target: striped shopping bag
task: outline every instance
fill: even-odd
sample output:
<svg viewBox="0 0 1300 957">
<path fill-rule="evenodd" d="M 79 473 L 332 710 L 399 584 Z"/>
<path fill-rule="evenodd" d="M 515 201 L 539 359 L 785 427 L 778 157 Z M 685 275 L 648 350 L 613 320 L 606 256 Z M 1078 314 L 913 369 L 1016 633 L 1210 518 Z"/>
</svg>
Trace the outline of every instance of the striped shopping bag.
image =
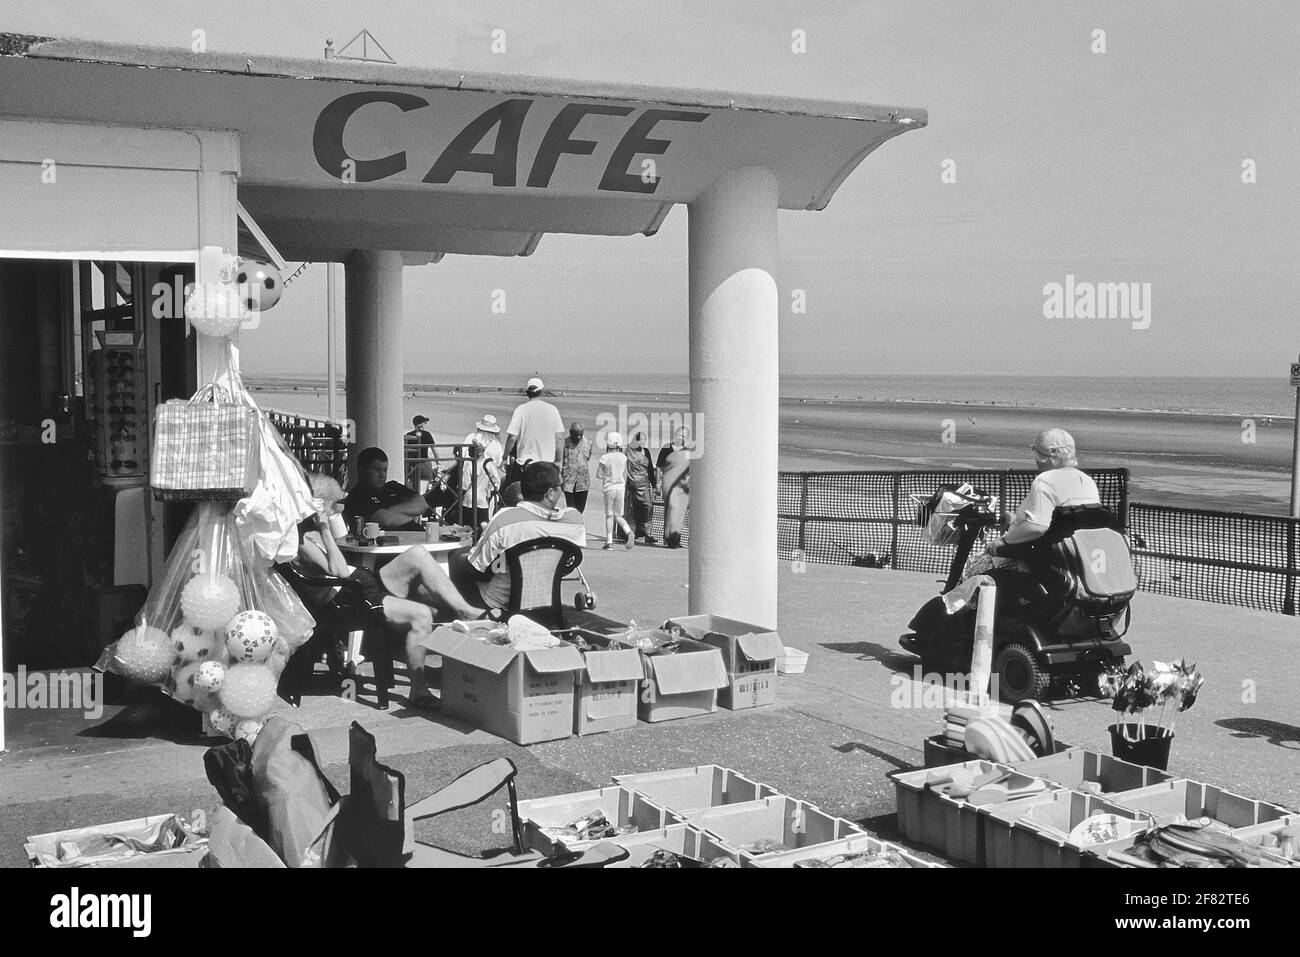
<svg viewBox="0 0 1300 957">
<path fill-rule="evenodd" d="M 158 499 L 177 501 L 236 501 L 251 493 L 258 481 L 260 460 L 257 410 L 232 397 L 224 387 L 209 384 L 188 400 L 171 399 L 157 407 L 151 475 L 151 484 Z"/>
</svg>

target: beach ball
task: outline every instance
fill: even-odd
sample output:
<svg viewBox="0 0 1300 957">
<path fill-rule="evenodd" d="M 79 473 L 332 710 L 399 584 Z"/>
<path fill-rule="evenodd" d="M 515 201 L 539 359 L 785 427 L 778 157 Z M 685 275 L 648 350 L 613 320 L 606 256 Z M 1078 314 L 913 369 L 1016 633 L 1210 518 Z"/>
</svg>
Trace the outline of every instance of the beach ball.
<svg viewBox="0 0 1300 957">
<path fill-rule="evenodd" d="M 165 681 L 169 677 L 175 656 L 170 636 L 161 629 L 147 625 L 130 630 L 118 641 L 114 656 L 119 673 L 130 680 L 138 683 L 155 684 Z"/>
<path fill-rule="evenodd" d="M 205 284 L 194 284 L 186 296 L 184 308 L 186 318 L 199 334 L 216 337 L 227 337 L 251 316 L 242 300 L 239 287 L 234 284 L 217 282 Z"/>
<path fill-rule="evenodd" d="M 226 668 L 223 663 L 213 660 L 198 662 L 194 675 L 194 684 L 196 688 L 212 693 L 218 692 L 223 684 L 226 673 Z"/>
<path fill-rule="evenodd" d="M 214 731 L 227 737 L 233 737 L 235 727 L 239 719 L 227 709 L 219 706 L 213 708 L 207 712 L 208 723 Z"/>
<path fill-rule="evenodd" d="M 237 740 L 245 740 L 252 744 L 264 726 L 264 721 L 256 719 L 245 719 L 238 722 L 234 730 L 234 738 Z"/>
<path fill-rule="evenodd" d="M 185 622 L 203 629 L 215 629 L 226 624 L 239 610 L 240 597 L 237 585 L 227 576 L 196 575 L 182 588 L 181 605 Z"/>
<path fill-rule="evenodd" d="M 228 668 L 219 695 L 222 707 L 241 718 L 261 718 L 270 711 L 276 699 L 277 679 L 262 663 L 238 663 Z"/>
<path fill-rule="evenodd" d="M 262 661 L 269 657 L 274 649 L 278 634 L 277 627 L 269 615 L 259 610 L 248 610 L 239 613 L 230 620 L 227 626 L 226 646 L 232 661 L 239 662 Z"/>
<path fill-rule="evenodd" d="M 215 632 L 210 629 L 202 629 L 185 622 L 172 629 L 170 636 L 176 658 L 186 662 L 204 660 L 214 656 L 215 648 Z"/>
<path fill-rule="evenodd" d="M 234 279 L 239 288 L 242 306 L 251 311 L 256 312 L 269 310 L 277 304 L 282 295 L 283 285 L 279 271 L 271 264 L 255 260 L 245 260 L 240 263 Z"/>
<path fill-rule="evenodd" d="M 194 704 L 197 694 L 196 675 L 200 662 L 185 662 L 175 669 L 168 684 L 168 688 L 173 698 L 185 704 Z"/>
</svg>

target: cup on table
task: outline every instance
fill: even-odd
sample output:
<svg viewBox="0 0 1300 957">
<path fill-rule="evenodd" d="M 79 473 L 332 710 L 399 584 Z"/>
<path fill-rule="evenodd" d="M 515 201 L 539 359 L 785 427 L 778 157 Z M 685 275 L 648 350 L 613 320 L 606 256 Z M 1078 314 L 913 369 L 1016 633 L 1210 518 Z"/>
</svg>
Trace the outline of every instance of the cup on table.
<svg viewBox="0 0 1300 957">
<path fill-rule="evenodd" d="M 372 541 L 380 536 L 381 532 L 381 528 L 379 524 L 374 522 L 367 522 L 363 527 L 363 537 Z"/>
<path fill-rule="evenodd" d="M 440 535 L 442 530 L 441 525 L 435 522 L 431 522 L 425 525 L 426 542 L 435 543 L 440 541 Z"/>
</svg>

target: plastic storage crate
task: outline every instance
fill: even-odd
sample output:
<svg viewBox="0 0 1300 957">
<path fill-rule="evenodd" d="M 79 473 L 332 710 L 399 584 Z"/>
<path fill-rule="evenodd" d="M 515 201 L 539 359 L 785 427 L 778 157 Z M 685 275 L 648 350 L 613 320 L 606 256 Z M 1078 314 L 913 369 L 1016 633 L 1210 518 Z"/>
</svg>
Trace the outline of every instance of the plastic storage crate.
<svg viewBox="0 0 1300 957">
<path fill-rule="evenodd" d="M 898 827 L 903 839 L 927 846 L 956 861 L 980 865 L 984 863 L 983 812 L 1002 805 L 974 806 L 964 799 L 949 797 L 926 786 L 927 780 L 958 769 L 973 770 L 977 775 L 996 770 L 1009 772 L 1010 776 L 1005 783 L 1014 789 L 1042 779 L 1014 771 L 1010 767 L 979 759 L 939 768 L 925 768 L 891 775 L 895 782 Z M 1058 786 L 1050 782 L 1044 782 L 1048 790 L 1057 790 Z M 1008 802 L 1013 804 L 1032 798 L 1024 797 Z"/>
<path fill-rule="evenodd" d="M 1232 829 L 1252 826 L 1284 818 L 1290 813 L 1282 807 L 1265 802 L 1249 799 L 1221 788 L 1187 779 L 1176 779 L 1147 787 L 1112 795 L 1111 800 L 1125 807 L 1147 812 L 1159 823 L 1171 823 L 1182 818 L 1193 821 L 1206 816 Z"/>
<path fill-rule="evenodd" d="M 1149 816 L 1098 797 L 1075 791 L 1063 790 L 1021 802 L 991 807 L 984 822 L 986 866 L 998 868 L 1077 868 L 1083 866 L 1090 852 L 1102 853 L 1108 847 L 1124 842 L 1125 838 L 1103 845 L 1085 845 L 1070 841 L 1067 836 L 1075 827 L 1093 814 L 1106 813 L 1141 823 L 1144 828 L 1152 822 Z"/>
<path fill-rule="evenodd" d="M 1009 766 L 1026 774 L 1031 774 L 1067 788 L 1086 791 L 1085 784 L 1092 783 L 1099 785 L 1101 794 L 1111 794 L 1144 788 L 1173 779 L 1173 775 L 1148 766 L 1133 764 L 1108 755 L 1080 748 L 1072 749 L 1027 761 L 1014 763 Z"/>
<path fill-rule="evenodd" d="M 616 785 L 589 791 L 521 801 L 518 805 L 518 814 L 523 823 L 524 846 L 550 856 L 564 850 L 586 849 L 601 840 L 583 841 L 549 835 L 542 829 L 563 827 L 596 810 L 601 810 L 614 826 L 632 825 L 638 831 L 654 831 L 681 822 L 680 817 L 631 790 Z"/>
<path fill-rule="evenodd" d="M 674 824 L 662 829 L 613 838 L 609 841 L 624 847 L 628 852 L 628 858 L 609 866 L 624 868 L 639 868 L 652 858 L 657 851 L 664 850 L 696 860 L 711 862 L 724 858 L 737 866 L 741 866 L 741 856 L 738 851 L 727 847 L 719 840 L 699 829 L 686 824 Z"/>
<path fill-rule="evenodd" d="M 791 868 L 802 862 L 814 859 L 826 859 L 841 855 L 875 852 L 888 848 L 898 853 L 910 868 L 919 869 L 943 868 L 948 865 L 924 861 L 909 852 L 901 846 L 882 841 L 864 833 L 828 843 L 801 849 L 764 855 L 747 862 L 751 866 L 763 868 Z"/>
<path fill-rule="evenodd" d="M 616 783 L 645 795 L 651 801 L 675 812 L 686 813 L 709 808 L 757 800 L 780 795 L 775 789 L 755 782 L 733 770 L 715 765 L 704 765 L 695 767 L 613 776 Z"/>
<path fill-rule="evenodd" d="M 739 851 L 743 863 L 750 864 L 765 854 L 746 850 L 761 841 L 777 842 L 792 850 L 819 845 L 864 832 L 849 821 L 826 814 L 815 806 L 789 797 L 777 796 L 756 801 L 711 808 L 687 815 L 687 822 L 721 840 L 727 848 Z"/>
</svg>

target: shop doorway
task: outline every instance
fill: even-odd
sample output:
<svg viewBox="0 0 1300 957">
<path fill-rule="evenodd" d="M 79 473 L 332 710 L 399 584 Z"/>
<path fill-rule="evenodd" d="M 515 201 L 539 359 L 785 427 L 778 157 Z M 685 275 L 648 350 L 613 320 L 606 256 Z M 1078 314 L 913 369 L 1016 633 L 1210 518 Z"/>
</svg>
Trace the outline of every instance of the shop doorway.
<svg viewBox="0 0 1300 957">
<path fill-rule="evenodd" d="M 151 497 L 148 485 L 152 411 L 156 402 L 186 393 L 194 362 L 186 357 L 184 320 L 154 307 L 155 290 L 178 274 L 184 283 L 192 277 L 193 267 L 132 262 L 0 259 L 0 467 L 0 561 L 3 565 L 3 658 L 6 667 L 63 668 L 92 665 L 104 645 L 120 635 L 143 600 L 166 544 L 169 516 Z"/>
</svg>

